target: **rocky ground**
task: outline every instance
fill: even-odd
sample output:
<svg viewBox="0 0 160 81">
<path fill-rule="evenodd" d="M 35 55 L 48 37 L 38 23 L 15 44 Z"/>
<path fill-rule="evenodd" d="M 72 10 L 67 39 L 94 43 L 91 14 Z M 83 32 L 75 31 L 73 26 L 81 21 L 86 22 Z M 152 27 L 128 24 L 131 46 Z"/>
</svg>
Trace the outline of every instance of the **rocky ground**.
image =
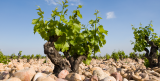
<svg viewBox="0 0 160 81">
<path fill-rule="evenodd" d="M 31 61 L 27 63 L 27 60 L 25 59 L 21 59 L 20 62 L 17 62 L 17 60 L 14 60 L 9 63 L 10 64 L 5 65 L 1 63 L 0 64 L 0 81 L 160 81 L 160 68 L 156 67 L 151 69 L 152 68 L 146 68 L 143 63 L 145 62 L 139 58 L 139 62 L 134 62 L 136 61 L 129 59 L 131 58 L 128 58 L 121 61 L 121 60 L 115 63 L 113 59 L 110 59 L 106 61 L 93 59 L 90 65 L 86 66 L 84 65 L 86 64 L 81 63 L 79 69 L 79 74 L 75 73 L 68 73 L 68 71 L 64 70 L 59 73 L 58 77 L 55 76 L 52 72 L 54 68 L 54 63 L 53 65 L 49 59 L 49 62 L 48 63 L 44 63 L 42 62 L 46 59 L 41 59 L 38 61 L 35 59 L 29 60 Z"/>
</svg>

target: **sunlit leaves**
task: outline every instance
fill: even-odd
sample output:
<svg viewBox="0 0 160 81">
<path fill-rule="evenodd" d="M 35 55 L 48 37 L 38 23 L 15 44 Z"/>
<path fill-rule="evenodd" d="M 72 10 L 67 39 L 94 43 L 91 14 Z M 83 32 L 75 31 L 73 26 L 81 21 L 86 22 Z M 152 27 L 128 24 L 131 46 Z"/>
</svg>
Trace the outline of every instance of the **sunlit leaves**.
<svg viewBox="0 0 160 81">
<path fill-rule="evenodd" d="M 68 0 L 65 0 L 65 3 L 68 3 Z"/>
<path fill-rule="evenodd" d="M 46 32 L 45 31 L 41 31 L 40 34 L 42 38 L 45 38 L 46 34 Z"/>
<path fill-rule="evenodd" d="M 67 51 L 64 49 L 68 49 L 68 44 L 66 44 L 66 35 L 64 33 L 63 35 L 59 37 L 57 41 L 55 42 L 54 43 L 56 49 L 59 50 L 63 48 L 63 51 Z M 66 47 L 62 47 L 65 45 L 66 45 Z"/>
<path fill-rule="evenodd" d="M 52 9 L 53 14 L 52 12 L 51 16 L 53 17 L 56 16 L 60 16 L 60 12 L 57 12 L 58 8 L 55 8 L 54 12 Z"/>
<path fill-rule="evenodd" d="M 37 32 L 39 25 L 38 24 L 34 26 L 34 34 Z"/>
<path fill-rule="evenodd" d="M 97 13 L 94 13 L 94 15 L 97 15 Z"/>
<path fill-rule="evenodd" d="M 66 41 L 62 48 L 62 52 L 67 51 L 69 49 L 69 45 Z"/>
<path fill-rule="evenodd" d="M 64 8 L 68 7 L 68 5 L 64 5 Z"/>
<path fill-rule="evenodd" d="M 104 30 L 102 25 L 98 26 L 99 31 L 102 33 L 106 34 L 107 36 L 108 32 L 109 31 Z"/>
<path fill-rule="evenodd" d="M 47 25 L 48 23 L 48 21 L 46 19 L 44 24 Z"/>
<path fill-rule="evenodd" d="M 91 24 L 95 21 L 93 20 L 91 20 L 90 19 L 89 24 Z"/>
<path fill-rule="evenodd" d="M 82 20 L 82 15 L 81 15 L 79 10 L 77 10 L 77 14 Z"/>
<path fill-rule="evenodd" d="M 76 45 L 76 42 L 73 40 L 72 41 L 71 39 L 70 44 L 74 46 Z"/>
<path fill-rule="evenodd" d="M 73 26 L 73 33 L 80 32 L 81 29 L 81 25 L 79 24 L 74 23 Z"/>
<path fill-rule="evenodd" d="M 38 21 L 38 19 L 33 19 L 32 22 L 32 24 L 36 24 Z"/>
<path fill-rule="evenodd" d="M 100 49 L 98 45 L 96 45 L 95 44 L 94 49 L 96 53 L 101 51 L 100 50 Z"/>
<path fill-rule="evenodd" d="M 82 8 L 82 5 L 78 5 L 78 8 Z"/>
<path fill-rule="evenodd" d="M 101 17 L 97 17 L 99 19 L 103 19 Z"/>
<path fill-rule="evenodd" d="M 62 1 L 63 4 L 66 4 L 64 3 L 66 2 Z"/>
<path fill-rule="evenodd" d="M 60 36 L 60 35 L 64 34 L 57 28 L 55 30 L 56 35 Z"/>
<path fill-rule="evenodd" d="M 149 31 L 150 29 L 153 33 L 154 29 L 153 28 L 149 28 Z"/>
<path fill-rule="evenodd" d="M 130 41 L 132 42 L 130 43 L 135 45 L 134 46 L 133 50 L 136 52 L 138 51 L 139 52 L 145 51 L 144 50 L 145 47 L 149 47 L 149 45 L 148 45 L 146 40 L 145 39 L 145 35 L 149 37 L 150 37 L 150 41 L 152 41 L 156 44 L 154 45 L 160 46 L 160 44 L 156 43 L 158 42 L 157 39 L 158 41 L 158 36 L 155 36 L 158 34 L 154 33 L 151 33 L 155 30 L 152 28 L 153 26 L 150 22 L 149 26 L 145 26 L 144 28 L 140 27 L 139 26 L 139 30 L 136 28 L 132 27 L 132 30 L 134 30 L 133 35 L 134 33 L 135 42 Z M 141 22 L 140 25 L 142 25 Z"/>
<path fill-rule="evenodd" d="M 68 9 L 67 8 L 64 12 L 64 14 L 67 13 Z"/>
<path fill-rule="evenodd" d="M 89 65 L 92 59 L 93 58 L 89 57 L 87 59 L 83 61 L 84 64 Z"/>
</svg>

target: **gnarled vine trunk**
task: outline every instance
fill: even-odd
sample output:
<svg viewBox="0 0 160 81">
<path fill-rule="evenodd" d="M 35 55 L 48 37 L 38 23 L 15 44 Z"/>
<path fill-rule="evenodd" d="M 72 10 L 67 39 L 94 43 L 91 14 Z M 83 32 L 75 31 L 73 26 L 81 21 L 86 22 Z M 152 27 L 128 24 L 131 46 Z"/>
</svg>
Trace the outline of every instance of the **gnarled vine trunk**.
<svg viewBox="0 0 160 81">
<path fill-rule="evenodd" d="M 120 55 L 120 59 L 123 60 L 122 55 Z"/>
<path fill-rule="evenodd" d="M 20 56 L 18 56 L 17 62 L 20 62 Z"/>
<path fill-rule="evenodd" d="M 85 55 L 81 56 L 80 56 L 76 54 L 73 54 L 75 55 L 71 57 L 69 54 L 69 52 L 70 48 L 68 51 L 64 52 L 63 52 L 66 58 L 69 62 L 69 63 L 63 59 L 63 58 L 59 53 L 59 51 L 57 51 L 54 45 L 54 42 L 56 42 L 58 38 L 58 36 L 51 36 L 49 40 L 49 41 L 44 44 L 44 52 L 55 66 L 54 71 L 53 69 L 53 73 L 57 76 L 58 76 L 59 72 L 65 69 L 66 70 L 68 70 L 70 72 L 74 72 L 78 73 L 79 71 L 79 65 L 85 58 L 86 60 L 86 56 Z"/>
<path fill-rule="evenodd" d="M 154 42 L 148 40 L 150 39 L 146 36 L 145 35 L 145 39 L 150 46 L 151 44 L 150 54 L 149 51 L 146 47 L 144 50 L 146 51 L 145 57 L 149 60 L 150 68 L 158 66 L 159 68 L 160 66 L 160 56 L 158 56 L 158 63 L 155 63 L 157 62 L 153 59 L 156 59 L 157 54 L 158 46 L 155 45 Z"/>
<path fill-rule="evenodd" d="M 158 57 L 158 66 L 160 69 L 160 54 Z"/>
<path fill-rule="evenodd" d="M 135 54 L 135 56 L 134 60 L 137 62 L 139 62 L 137 54 Z"/>
</svg>

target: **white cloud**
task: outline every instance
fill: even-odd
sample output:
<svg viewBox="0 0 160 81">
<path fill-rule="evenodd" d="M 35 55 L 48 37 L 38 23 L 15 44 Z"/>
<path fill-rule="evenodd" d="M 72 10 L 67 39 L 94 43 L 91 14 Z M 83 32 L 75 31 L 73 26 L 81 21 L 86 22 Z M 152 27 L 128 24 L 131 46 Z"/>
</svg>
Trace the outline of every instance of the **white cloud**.
<svg viewBox="0 0 160 81">
<path fill-rule="evenodd" d="M 107 14 L 106 12 L 107 18 L 107 19 L 116 18 L 114 14 L 114 12 L 108 12 Z"/>
<path fill-rule="evenodd" d="M 76 5 L 72 3 L 71 3 L 71 5 Z"/>
<path fill-rule="evenodd" d="M 52 5 L 56 5 L 59 4 L 55 2 L 58 0 L 54 1 L 56 0 L 45 0 L 49 5 L 54 4 Z"/>
<path fill-rule="evenodd" d="M 69 3 L 72 2 L 71 5 L 74 6 L 75 5 L 76 6 L 81 5 L 81 4 L 80 0 L 68 0 Z"/>
<path fill-rule="evenodd" d="M 45 0 L 48 4 L 49 5 L 53 4 L 54 5 L 58 5 L 57 1 L 58 2 L 61 2 L 62 4 L 62 1 L 66 2 L 64 1 L 66 0 Z M 72 6 L 74 5 L 78 6 L 76 5 L 81 5 L 81 4 L 80 0 L 68 0 L 69 3 L 72 2 L 71 4 Z"/>
</svg>

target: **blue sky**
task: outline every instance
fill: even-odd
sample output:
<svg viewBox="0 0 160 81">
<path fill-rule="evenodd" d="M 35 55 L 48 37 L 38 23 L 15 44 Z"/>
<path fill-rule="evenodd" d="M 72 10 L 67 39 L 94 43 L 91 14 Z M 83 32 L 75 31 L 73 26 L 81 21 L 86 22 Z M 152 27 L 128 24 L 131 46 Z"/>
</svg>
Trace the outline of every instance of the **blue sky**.
<svg viewBox="0 0 160 81">
<path fill-rule="evenodd" d="M 96 53 L 98 54 L 96 55 L 101 54 L 101 56 L 105 55 L 107 53 L 111 54 L 114 51 L 123 50 L 127 55 L 131 52 L 133 52 L 132 48 L 134 47 L 131 44 L 130 40 L 134 41 L 134 37 L 133 32 L 131 25 L 133 23 L 134 27 L 138 28 L 141 21 L 143 27 L 148 25 L 152 19 L 153 23 L 154 32 L 157 33 L 159 37 L 160 35 L 160 15 L 159 17 L 160 11 L 160 0 L 68 0 L 68 6 L 69 4 L 67 15 L 71 15 L 71 11 L 72 11 L 78 7 L 76 6 L 80 4 L 84 6 L 80 9 L 83 19 L 80 19 L 81 23 L 83 24 L 87 24 L 89 20 L 97 18 L 92 14 L 94 14 L 96 9 L 100 11 L 100 15 L 103 19 L 98 23 L 102 24 L 105 30 L 108 30 L 108 34 L 105 38 L 107 42 L 101 50 L 101 53 Z M 55 4 L 59 0 L 0 0 L 0 48 L 4 55 L 10 55 L 13 53 L 18 54 L 19 51 L 22 51 L 22 54 L 28 55 L 29 54 L 39 54 L 44 55 L 44 51 L 43 46 L 46 41 L 44 41 L 38 33 L 34 34 L 33 29 L 34 25 L 31 24 L 32 20 L 38 18 L 37 11 L 36 9 L 39 8 L 35 5 L 41 6 L 40 7 L 44 13 L 44 19 L 47 20 L 52 17 L 51 16 L 52 10 L 54 10 L 59 5 L 58 9 L 61 10 L 62 8 L 59 4 Z M 67 20 L 69 16 L 66 16 Z"/>
</svg>

